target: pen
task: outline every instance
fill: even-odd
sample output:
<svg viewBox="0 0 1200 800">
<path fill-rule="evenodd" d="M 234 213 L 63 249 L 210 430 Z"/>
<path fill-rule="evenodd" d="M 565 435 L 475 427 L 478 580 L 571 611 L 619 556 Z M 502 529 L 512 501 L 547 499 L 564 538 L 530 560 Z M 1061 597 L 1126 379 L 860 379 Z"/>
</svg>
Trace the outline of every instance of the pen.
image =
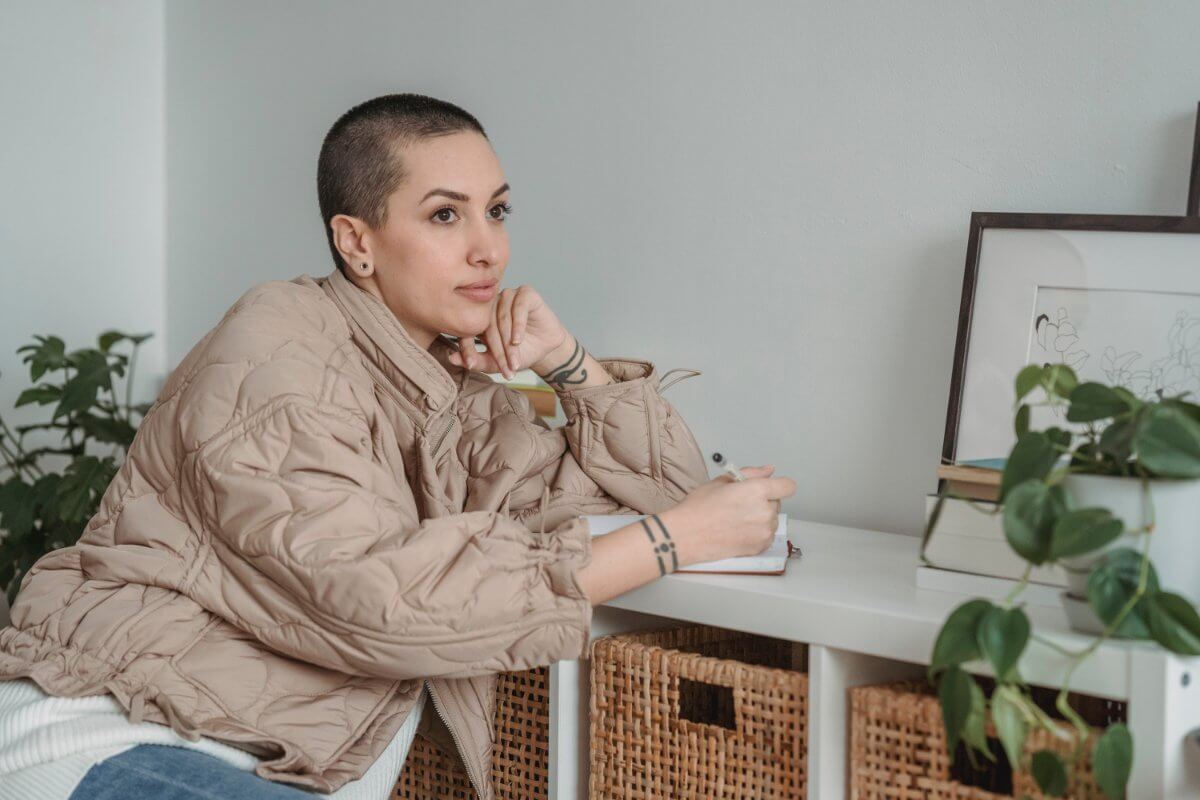
<svg viewBox="0 0 1200 800">
<path fill-rule="evenodd" d="M 724 457 L 718 452 L 714 452 L 712 456 L 713 461 L 718 464 L 737 481 L 744 481 L 745 477 L 734 463 Z"/>
</svg>

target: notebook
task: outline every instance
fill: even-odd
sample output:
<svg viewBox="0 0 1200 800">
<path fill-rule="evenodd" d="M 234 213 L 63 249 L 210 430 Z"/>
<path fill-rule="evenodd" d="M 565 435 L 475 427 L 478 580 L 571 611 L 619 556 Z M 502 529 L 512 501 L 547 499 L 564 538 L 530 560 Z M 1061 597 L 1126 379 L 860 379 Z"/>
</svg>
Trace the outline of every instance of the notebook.
<svg viewBox="0 0 1200 800">
<path fill-rule="evenodd" d="M 788 559 L 798 557 L 801 550 L 787 540 L 787 515 L 780 512 L 774 539 L 767 549 L 756 555 L 735 557 L 693 564 L 676 570 L 677 573 L 763 574 L 783 575 Z M 593 537 L 606 534 L 642 519 L 647 515 L 635 514 L 616 514 L 612 515 L 584 515 Z"/>
</svg>

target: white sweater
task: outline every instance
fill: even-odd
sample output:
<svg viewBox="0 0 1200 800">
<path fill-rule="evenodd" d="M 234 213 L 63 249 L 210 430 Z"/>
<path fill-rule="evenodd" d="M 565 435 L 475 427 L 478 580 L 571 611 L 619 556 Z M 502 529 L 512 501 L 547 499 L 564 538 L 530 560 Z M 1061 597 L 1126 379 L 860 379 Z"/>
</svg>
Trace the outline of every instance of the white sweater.
<svg viewBox="0 0 1200 800">
<path fill-rule="evenodd" d="M 70 698 L 50 697 L 28 678 L 0 681 L 0 800 L 67 800 L 92 765 L 142 743 L 175 745 L 205 752 L 243 770 L 252 771 L 260 760 L 250 753 L 204 736 L 194 743 L 178 735 L 171 727 L 151 722 L 130 723 L 116 699 L 110 695 Z M 361 778 L 324 797 L 334 800 L 384 800 L 390 796 L 406 759 L 429 691 L 425 686 L 414 709 L 386 749 Z"/>
</svg>

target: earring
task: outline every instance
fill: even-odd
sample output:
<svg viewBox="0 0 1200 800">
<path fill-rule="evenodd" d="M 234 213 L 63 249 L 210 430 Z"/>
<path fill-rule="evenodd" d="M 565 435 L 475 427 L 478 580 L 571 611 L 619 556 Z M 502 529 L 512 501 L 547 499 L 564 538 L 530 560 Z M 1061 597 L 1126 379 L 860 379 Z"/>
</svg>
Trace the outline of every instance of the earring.
<svg viewBox="0 0 1200 800">
<path fill-rule="evenodd" d="M 367 263 L 362 263 L 360 267 L 360 269 L 364 272 L 366 272 L 369 268 Z"/>
</svg>

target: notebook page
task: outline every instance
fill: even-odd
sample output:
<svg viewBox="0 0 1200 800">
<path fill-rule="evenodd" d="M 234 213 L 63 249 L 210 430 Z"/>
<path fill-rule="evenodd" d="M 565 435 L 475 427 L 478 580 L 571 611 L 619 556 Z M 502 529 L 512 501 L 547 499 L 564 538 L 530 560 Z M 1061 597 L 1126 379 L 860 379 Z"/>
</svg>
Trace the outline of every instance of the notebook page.
<svg viewBox="0 0 1200 800">
<path fill-rule="evenodd" d="M 755 555 L 735 557 L 694 564 L 681 568 L 678 572 L 776 572 L 784 569 L 788 557 L 787 538 L 787 518 L 785 512 L 778 515 L 778 525 L 771 545 L 761 553 Z M 647 515 L 629 514 L 616 514 L 614 515 L 584 515 L 593 537 L 606 534 L 644 518 Z"/>
</svg>

